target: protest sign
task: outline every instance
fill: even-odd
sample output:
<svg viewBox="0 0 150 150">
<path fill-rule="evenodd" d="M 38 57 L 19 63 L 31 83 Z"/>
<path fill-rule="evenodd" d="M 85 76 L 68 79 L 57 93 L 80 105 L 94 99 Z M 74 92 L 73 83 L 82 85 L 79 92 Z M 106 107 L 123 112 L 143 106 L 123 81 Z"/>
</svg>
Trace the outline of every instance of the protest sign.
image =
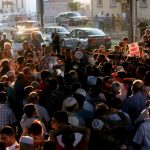
<svg viewBox="0 0 150 150">
<path fill-rule="evenodd" d="M 129 51 L 129 56 L 133 57 L 134 56 L 140 56 L 140 54 L 139 47 L 137 42 L 129 44 L 128 43 Z"/>
</svg>

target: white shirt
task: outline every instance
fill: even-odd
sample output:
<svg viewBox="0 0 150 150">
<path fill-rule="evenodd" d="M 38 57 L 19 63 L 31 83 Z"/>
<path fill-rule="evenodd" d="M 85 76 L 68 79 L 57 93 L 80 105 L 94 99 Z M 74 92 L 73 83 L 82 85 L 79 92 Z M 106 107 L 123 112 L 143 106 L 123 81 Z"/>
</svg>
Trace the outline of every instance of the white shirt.
<svg viewBox="0 0 150 150">
<path fill-rule="evenodd" d="M 150 119 L 146 119 L 144 123 L 141 124 L 136 133 L 133 139 L 134 142 L 141 145 L 142 146 L 141 150 L 150 150 Z"/>
</svg>

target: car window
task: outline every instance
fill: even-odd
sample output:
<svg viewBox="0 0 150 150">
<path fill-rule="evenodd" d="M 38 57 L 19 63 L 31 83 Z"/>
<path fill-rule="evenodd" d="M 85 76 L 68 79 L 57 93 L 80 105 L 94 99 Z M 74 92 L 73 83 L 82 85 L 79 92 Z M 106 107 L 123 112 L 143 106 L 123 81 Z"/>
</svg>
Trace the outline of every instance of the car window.
<svg viewBox="0 0 150 150">
<path fill-rule="evenodd" d="M 22 22 L 17 22 L 16 25 L 17 28 L 28 28 L 37 27 L 41 27 L 40 23 L 35 21 L 29 21 L 31 22 L 25 21 L 20 21 Z"/>
<path fill-rule="evenodd" d="M 29 34 L 25 34 L 27 35 L 17 35 L 14 40 L 15 43 L 21 43 L 25 41 L 28 41 L 28 43 L 31 39 L 31 35 Z M 43 42 L 43 38 L 42 38 L 41 34 L 36 34 L 38 40 L 42 43 Z"/>
<path fill-rule="evenodd" d="M 106 35 L 103 31 L 96 29 L 92 29 L 94 30 L 86 30 L 85 33 L 87 35 L 94 35 L 105 36 Z"/>
<path fill-rule="evenodd" d="M 72 13 L 68 13 L 68 16 L 71 17 L 77 16 L 81 16 L 78 12 L 74 12 Z"/>
<path fill-rule="evenodd" d="M 31 35 L 17 35 L 15 38 L 14 42 L 17 43 L 21 43 L 25 41 L 30 41 L 31 39 Z"/>
<path fill-rule="evenodd" d="M 72 31 L 69 35 L 69 37 L 75 37 L 76 35 L 76 30 Z"/>
<path fill-rule="evenodd" d="M 58 28 L 58 32 L 69 32 L 64 28 Z"/>
<path fill-rule="evenodd" d="M 47 34 L 52 34 L 52 32 L 51 28 L 45 28 L 45 31 L 43 31 Z"/>
<path fill-rule="evenodd" d="M 68 17 L 67 14 L 62 14 L 60 17 L 60 19 L 66 19 Z"/>
<path fill-rule="evenodd" d="M 83 37 L 84 34 L 82 30 L 77 30 L 76 32 L 76 36 L 79 37 Z"/>
</svg>

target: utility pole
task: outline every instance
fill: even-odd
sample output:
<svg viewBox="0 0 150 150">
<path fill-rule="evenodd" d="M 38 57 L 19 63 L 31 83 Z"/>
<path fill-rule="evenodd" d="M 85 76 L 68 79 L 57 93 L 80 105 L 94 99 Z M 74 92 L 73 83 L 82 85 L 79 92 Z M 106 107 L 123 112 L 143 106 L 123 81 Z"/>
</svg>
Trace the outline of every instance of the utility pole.
<svg viewBox="0 0 150 150">
<path fill-rule="evenodd" d="M 137 41 L 137 0 L 133 0 L 132 8 L 133 6 L 132 10 L 133 16 L 132 14 L 133 19 L 132 17 L 133 23 L 133 42 Z"/>
<path fill-rule="evenodd" d="M 43 17 L 44 13 L 44 5 L 43 0 L 40 0 L 40 8 L 41 20 L 41 25 L 43 29 L 44 27 L 44 21 Z"/>
<path fill-rule="evenodd" d="M 127 15 L 128 13 L 128 30 L 129 32 L 128 31 L 129 42 L 131 43 L 136 41 L 137 39 L 137 0 L 128 0 Z"/>
<path fill-rule="evenodd" d="M 128 24 L 128 35 L 129 41 L 131 44 L 134 40 L 133 39 L 133 8 L 132 10 L 133 6 L 133 1 L 132 0 L 128 0 L 127 10 Z"/>
<path fill-rule="evenodd" d="M 43 0 L 36 0 L 37 12 L 37 20 L 41 22 L 42 29 L 43 27 L 44 29 L 44 21 L 43 17 L 44 13 L 44 5 Z"/>
</svg>

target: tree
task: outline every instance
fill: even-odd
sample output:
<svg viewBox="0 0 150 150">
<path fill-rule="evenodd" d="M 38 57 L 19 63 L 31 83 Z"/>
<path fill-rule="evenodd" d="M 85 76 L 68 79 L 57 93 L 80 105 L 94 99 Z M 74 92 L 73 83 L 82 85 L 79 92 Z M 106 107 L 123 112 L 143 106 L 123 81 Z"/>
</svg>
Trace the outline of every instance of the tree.
<svg viewBox="0 0 150 150">
<path fill-rule="evenodd" d="M 68 1 L 68 5 L 71 11 L 76 11 L 80 10 L 81 6 L 81 3 L 79 2 L 70 1 L 69 3 Z"/>
</svg>

